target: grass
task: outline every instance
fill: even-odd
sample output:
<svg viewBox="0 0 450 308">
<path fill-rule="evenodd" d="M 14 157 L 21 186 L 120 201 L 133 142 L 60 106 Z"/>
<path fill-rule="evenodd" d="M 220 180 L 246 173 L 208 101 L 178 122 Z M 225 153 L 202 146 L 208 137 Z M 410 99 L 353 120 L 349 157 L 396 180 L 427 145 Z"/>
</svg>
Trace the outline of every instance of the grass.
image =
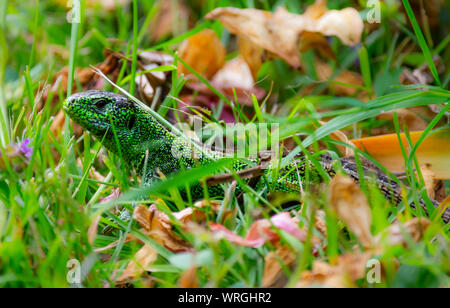
<svg viewBox="0 0 450 308">
<path fill-rule="evenodd" d="M 240 247 L 225 240 L 217 241 L 210 234 L 192 235 L 177 227 L 176 232 L 193 246 L 195 253 L 175 253 L 144 234 L 135 220 L 125 221 L 115 209 L 120 206 L 132 209 L 135 204 L 155 204 L 167 214 L 194 205 L 178 199 L 178 190 L 230 166 L 230 161 L 221 160 L 203 168 L 187 170 L 151 187 L 139 187 L 133 174 L 117 155 L 105 155 L 100 142 L 87 133 L 75 138 L 71 124 L 67 121 L 62 135 L 54 136 L 50 131 L 65 98 L 75 91 L 69 81 L 66 94 L 61 88 L 47 88 L 61 68 L 68 66 L 69 79 L 77 82 L 76 69 L 103 62 L 102 48 L 107 44 L 123 51 L 132 59 L 129 67 L 122 70 L 116 83 L 131 94 L 135 94 L 138 56 L 140 52 L 158 50 L 170 53 L 176 58 L 175 65 L 157 69 L 173 75 L 170 93 L 152 113 L 171 129 L 179 131 L 166 117 L 169 110 L 181 109 L 178 100 L 185 81 L 174 68 L 180 61 L 222 99 L 223 106 L 230 105 L 235 118 L 250 122 L 279 123 L 281 138 L 301 133 L 307 137 L 296 139 L 296 148 L 280 162 L 280 167 L 289 164 L 295 155 L 308 149 L 320 152 L 319 140 L 325 140 L 328 152 L 337 157 L 336 146 L 343 145 L 326 137 L 335 130 L 345 130 L 350 138 L 368 135 L 377 128 L 389 127 L 395 133 L 409 132 L 397 119 L 391 124 L 375 119 L 379 113 L 400 109 L 435 104 L 445 108 L 427 120 L 428 125 L 419 141 L 403 151 L 407 173 L 407 200 L 417 200 L 426 194 L 422 177 L 414 172 L 417 162 L 416 151 L 423 139 L 436 128 L 448 125 L 448 104 L 450 93 L 446 88 L 450 79 L 450 68 L 439 78 L 432 56 L 438 53 L 447 64 L 450 57 L 448 32 L 431 33 L 438 46 L 433 49 L 427 42 L 407 0 L 403 1 L 406 15 L 398 8 L 384 7 L 383 23 L 375 30 L 366 34 L 361 48 L 352 49 L 342 45 L 335 37 L 329 40 L 338 60 L 329 62 L 335 69 L 332 79 L 341 71 L 349 69 L 362 73 L 365 88 L 374 96 L 367 104 L 354 97 L 341 97 L 314 92 L 304 97 L 297 94 L 311 85 L 318 84 L 324 90 L 334 81 L 319 83 L 313 64 L 304 71 L 294 71 L 283 61 L 276 59 L 268 61 L 261 68 L 258 85 L 271 92 L 263 107 L 253 98 L 254 118 L 245 116 L 243 107 L 231 101 L 176 54 L 176 50 L 181 42 L 206 28 L 213 28 L 231 41 L 220 23 L 199 20 L 197 24 L 179 35 L 162 38 L 156 42 L 151 41 L 147 28 L 159 10 L 160 1 L 133 1 L 125 7 L 107 12 L 100 7 L 87 7 L 87 1 L 80 1 L 81 23 L 67 24 L 65 6 L 55 1 L 35 1 L 31 6 L 15 1 L 0 0 L 0 149 L 4 154 L 8 145 L 21 143 L 30 138 L 33 153 L 30 159 L 0 157 L 0 287 L 67 287 L 68 260 L 79 260 L 85 274 L 82 281 L 84 287 L 115 286 L 116 272 L 124 269 L 142 245 L 136 241 L 126 242 L 129 234 L 158 251 L 158 258 L 151 268 L 153 283 L 159 287 L 178 287 L 180 276 L 196 260 L 198 284 L 203 287 L 261 287 L 263 278 L 265 256 L 276 248 L 270 243 L 256 249 Z M 438 220 L 434 220 L 422 240 L 407 247 L 384 245 L 382 254 L 377 257 L 387 270 L 380 284 L 372 285 L 364 279 L 355 282 L 357 287 L 449 287 L 448 227 Z M 303 199 L 306 210 L 324 210 L 327 236 L 323 236 L 307 221 L 312 216 L 303 210 L 299 224 L 307 226 L 308 241 L 302 243 L 284 231 L 278 231 L 282 242 L 297 255 L 298 267 L 283 269 L 291 286 L 319 259 L 331 263 L 360 244 L 356 238 L 334 214 L 324 191 L 318 193 L 310 182 L 314 173 L 307 169 Z M 279 199 L 270 200 L 261 192 L 243 183 L 243 203 L 241 207 L 229 184 L 224 185 L 228 195 L 221 203 L 221 211 L 236 209 L 227 226 L 235 233 L 244 236 L 258 217 L 269 217 L 284 210 Z M 388 204 L 368 182 L 362 187 L 369 195 L 373 219 L 371 229 L 376 235 L 398 219 L 406 221 L 414 210 L 404 204 L 397 209 Z M 407 45 L 422 59 L 417 67 L 427 62 L 434 77 L 434 84 L 424 91 L 422 86 L 400 86 L 395 73 L 408 66 L 408 54 L 402 43 Z M 310 1 L 208 1 L 187 1 L 199 17 L 218 6 L 253 7 L 271 10 L 285 2 L 290 11 L 300 13 Z M 321 237 L 328 249 L 315 251 L 311 236 Z M 99 202 L 118 188 L 124 193 L 121 197 L 106 203 Z M 353 1 L 329 1 L 329 8 L 340 8 L 351 5 Z M 90 241 L 88 229 L 100 217 L 94 242 Z M 118 245 L 102 255 L 93 251 L 117 241 Z M 147 286 L 144 276 L 132 282 L 135 287 Z M 90 176 L 93 168 L 103 176 L 101 181 Z M 39 111 L 38 106 L 46 88 L 48 97 Z M 317 155 L 307 154 L 310 160 L 318 165 Z M 318 128 L 317 121 L 331 118 L 326 124 Z M 218 217 L 208 217 L 208 222 L 220 222 Z M 382 81 L 387 78 L 397 81 L 393 85 Z M 412 22 L 412 32 L 408 27 L 406 16 Z M 314 59 L 314 54 L 306 53 L 305 59 Z M 298 202 L 289 209 L 297 210 L 301 207 Z M 111 42 L 108 38 L 117 38 L 119 42 Z M 222 123 L 213 117 L 210 122 Z M 445 182 L 447 194 L 450 186 Z"/>
</svg>

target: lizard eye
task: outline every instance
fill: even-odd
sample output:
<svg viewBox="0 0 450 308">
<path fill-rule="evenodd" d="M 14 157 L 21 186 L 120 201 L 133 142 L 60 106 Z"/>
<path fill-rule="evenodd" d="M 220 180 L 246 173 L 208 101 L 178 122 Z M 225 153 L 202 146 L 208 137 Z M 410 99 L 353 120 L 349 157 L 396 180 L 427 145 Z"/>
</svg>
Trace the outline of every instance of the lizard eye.
<svg viewBox="0 0 450 308">
<path fill-rule="evenodd" d="M 96 101 L 95 104 L 96 108 L 101 109 L 103 109 L 108 103 L 107 101 L 103 99 L 100 99 Z"/>
</svg>

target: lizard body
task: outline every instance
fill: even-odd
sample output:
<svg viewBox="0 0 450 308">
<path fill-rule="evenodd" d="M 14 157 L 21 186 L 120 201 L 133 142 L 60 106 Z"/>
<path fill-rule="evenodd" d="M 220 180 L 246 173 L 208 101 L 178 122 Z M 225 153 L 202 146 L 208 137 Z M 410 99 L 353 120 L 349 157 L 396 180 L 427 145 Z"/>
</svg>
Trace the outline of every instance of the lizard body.
<svg viewBox="0 0 450 308">
<path fill-rule="evenodd" d="M 63 106 L 65 110 L 73 120 L 89 131 L 99 140 L 104 140 L 103 144 L 107 149 L 120 156 L 141 174 L 144 183 L 150 184 L 159 179 L 159 174 L 169 175 L 177 173 L 182 169 L 189 169 L 208 164 L 225 156 L 222 152 L 206 149 L 206 153 L 202 152 L 176 137 L 152 116 L 148 111 L 134 103 L 124 96 L 107 92 L 93 91 L 76 94 L 67 99 Z M 308 163 L 308 170 L 314 170 L 314 166 L 302 155 L 286 167 L 280 169 L 278 177 L 269 183 L 275 190 L 286 191 L 300 191 L 301 184 Z M 402 202 L 402 187 L 380 171 L 375 172 L 362 166 L 365 176 L 369 179 L 375 179 L 380 190 L 393 203 L 398 204 Z M 360 177 L 356 163 L 341 158 L 342 169 L 358 183 Z M 331 156 L 324 154 L 319 157 L 319 162 L 324 171 L 332 177 L 336 174 Z M 244 170 L 259 164 L 260 159 L 234 160 L 232 168 L 236 171 Z M 223 196 L 224 192 L 221 185 L 208 186 L 208 194 L 212 197 Z M 195 199 L 204 197 L 202 187 L 198 184 L 191 187 L 191 196 Z M 313 180 L 321 181 L 321 175 L 317 172 L 312 172 Z M 450 219 L 450 210 L 443 213 L 443 218 L 447 223 Z M 422 207 L 426 210 L 424 201 L 420 200 Z M 174 150 L 185 155 L 174 155 Z M 257 187 L 265 184 L 260 180 Z M 267 174 L 272 170 L 268 169 Z"/>
</svg>

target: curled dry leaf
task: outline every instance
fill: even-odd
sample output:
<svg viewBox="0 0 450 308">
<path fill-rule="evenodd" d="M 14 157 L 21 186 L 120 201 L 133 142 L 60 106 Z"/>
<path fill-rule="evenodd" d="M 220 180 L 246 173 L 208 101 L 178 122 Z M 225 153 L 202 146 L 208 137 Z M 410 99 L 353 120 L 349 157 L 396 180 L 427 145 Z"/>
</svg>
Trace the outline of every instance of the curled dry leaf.
<svg viewBox="0 0 450 308">
<path fill-rule="evenodd" d="M 430 70 L 429 66 L 426 62 L 425 64 L 416 69 L 412 73 L 406 68 L 402 73 L 400 77 L 400 82 L 405 85 L 416 84 L 420 84 L 425 85 L 434 83 L 434 77 Z M 445 65 L 440 56 L 436 54 L 433 58 L 433 61 L 436 67 L 438 74 L 441 74 L 445 72 Z"/>
<path fill-rule="evenodd" d="M 224 226 L 219 224 L 210 224 L 210 228 L 212 232 L 217 233 L 221 236 L 225 237 L 227 240 L 238 245 L 255 248 L 263 246 L 268 241 L 274 243 L 279 241 L 279 235 L 271 229 L 275 227 L 292 235 L 303 242 L 306 240 L 307 234 L 305 230 L 301 229 L 298 225 L 298 220 L 295 218 L 291 218 L 290 214 L 286 212 L 283 212 L 274 216 L 270 220 L 264 219 L 258 220 L 252 224 L 247 234 L 244 238 L 235 234 Z M 315 242 L 317 239 L 313 239 Z"/>
<path fill-rule="evenodd" d="M 400 127 L 407 126 L 410 131 L 421 131 L 425 129 L 428 125 L 426 121 L 421 118 L 415 113 L 407 109 L 402 108 L 395 110 L 398 118 Z M 379 115 L 377 117 L 378 120 L 383 120 L 394 121 L 394 111 L 390 111 Z"/>
<path fill-rule="evenodd" d="M 327 226 L 325 220 L 326 213 L 322 210 L 316 210 L 315 213 L 314 222 L 315 220 L 315 227 L 326 239 L 327 235 Z M 302 215 L 302 213 L 305 208 L 303 208 L 299 211 L 299 215 Z M 306 219 L 308 219 L 308 221 L 312 220 L 307 216 Z"/>
<path fill-rule="evenodd" d="M 238 46 L 240 55 L 244 58 L 248 66 L 252 73 L 253 80 L 257 80 L 257 75 L 263 63 L 263 59 L 264 49 L 254 43 L 247 37 L 242 35 L 238 35 Z"/>
<path fill-rule="evenodd" d="M 37 107 L 37 111 L 42 110 L 49 97 L 49 96 L 54 98 L 50 102 L 53 109 L 59 102 L 59 91 L 62 91 L 63 95 L 67 93 L 68 85 L 68 78 L 69 68 L 65 66 L 55 77 L 52 83 L 52 86 L 44 89 L 42 97 Z M 78 89 L 78 83 L 74 81 L 73 86 L 74 92 L 92 90 L 101 90 L 104 86 L 104 80 L 93 71 L 89 66 L 85 68 L 79 68 L 75 71 L 77 75 L 76 79 L 82 87 L 82 89 Z M 115 81 L 120 71 L 121 65 L 115 54 L 105 49 L 104 51 L 105 61 L 96 65 L 96 68 L 100 69 L 105 75 L 111 76 L 112 80 Z M 55 136 L 59 136 L 64 126 L 65 120 L 65 114 L 61 109 L 57 114 L 51 126 L 51 131 Z M 74 123 L 74 135 L 81 136 L 83 129 L 78 124 Z M 59 154 L 54 150 L 55 158 L 59 159 Z"/>
<path fill-rule="evenodd" d="M 93 244 L 98 231 L 98 225 L 100 221 L 101 217 L 101 215 L 98 215 L 98 216 L 94 218 L 91 224 L 88 229 L 88 240 L 90 244 Z"/>
<path fill-rule="evenodd" d="M 146 51 L 144 52 L 140 52 L 138 58 L 138 72 L 147 72 L 144 74 L 138 75 L 135 79 L 138 91 L 137 95 L 145 102 L 149 103 L 153 101 L 156 89 L 161 86 L 168 80 L 169 74 L 168 72 L 157 71 L 153 70 L 161 66 L 166 66 L 173 65 L 173 57 L 169 55 L 162 52 L 154 51 Z M 121 56 L 123 59 L 124 57 L 122 54 Z M 129 61 L 132 59 L 126 59 Z"/>
<path fill-rule="evenodd" d="M 218 71 L 215 75 L 212 80 L 213 84 L 220 85 L 221 88 L 238 88 L 244 90 L 250 91 L 254 86 L 254 80 L 252 74 L 249 67 L 247 63 L 242 56 L 227 62 L 223 68 Z"/>
<path fill-rule="evenodd" d="M 330 182 L 330 204 L 336 212 L 339 218 L 343 220 L 351 231 L 356 235 L 358 239 L 365 248 L 373 247 L 373 239 L 370 230 L 372 220 L 371 211 L 367 201 L 366 197 L 359 187 L 349 176 L 338 175 Z"/>
<path fill-rule="evenodd" d="M 313 263 L 313 267 L 311 271 L 307 271 L 303 273 L 300 280 L 297 284 L 296 287 L 302 288 L 323 286 L 337 288 L 343 288 L 356 287 L 355 281 L 364 277 L 367 263 L 371 256 L 371 252 L 365 252 L 363 253 L 346 254 L 338 257 L 336 265 L 331 265 L 325 262 L 318 260 Z"/>
<path fill-rule="evenodd" d="M 426 164 L 428 165 L 422 165 L 420 169 L 424 180 L 427 193 L 428 197 L 433 200 L 435 199 L 436 191 L 437 186 L 438 182 L 436 179 L 436 177 L 435 173 L 431 170 L 430 165 Z"/>
<path fill-rule="evenodd" d="M 332 133 L 328 136 L 332 139 L 354 146 L 352 143 L 342 131 L 338 130 L 337 130 Z M 350 156 L 354 156 L 354 151 L 352 148 L 344 146 L 338 145 L 337 146 L 338 149 L 344 157 Z M 326 124 L 326 122 L 322 121 L 318 122 L 322 125 Z"/>
<path fill-rule="evenodd" d="M 361 75 L 355 72 L 347 71 L 343 71 L 333 79 L 334 83 L 332 82 L 329 87 L 337 96 L 353 96 L 359 93 L 358 98 L 363 101 L 368 101 L 369 98 L 366 92 L 359 89 L 364 86 L 364 81 Z M 317 75 L 319 80 L 325 82 L 329 81 L 333 74 L 333 70 L 331 66 L 323 61 L 316 58 L 315 64 Z M 346 84 L 354 86 L 354 87 L 344 85 L 342 84 Z"/>
<path fill-rule="evenodd" d="M 181 288 L 199 288 L 199 283 L 197 277 L 197 268 L 194 266 L 187 270 L 182 273 L 178 281 L 178 286 Z"/>
<path fill-rule="evenodd" d="M 226 49 L 215 32 L 209 29 L 206 29 L 201 32 L 187 39 L 179 48 L 179 57 L 197 72 L 208 79 L 212 78 L 225 64 Z M 191 71 L 180 63 L 179 62 L 178 72 L 186 75 L 187 76 L 192 76 Z"/>
<path fill-rule="evenodd" d="M 155 93 L 155 89 L 154 88 L 150 82 L 146 74 L 142 74 L 135 77 L 135 82 L 137 86 L 138 92 L 138 97 L 142 98 L 145 102 L 151 102 L 153 99 Z M 153 69 L 157 67 L 158 66 L 154 64 L 152 65 L 145 65 L 144 67 L 144 71 L 147 71 Z M 156 72 L 161 74 L 163 75 L 158 77 L 166 78 L 165 77 L 163 72 L 162 72 Z M 142 72 L 142 70 L 138 70 L 138 73 Z"/>
<path fill-rule="evenodd" d="M 136 254 L 132 260 L 128 264 L 126 268 L 122 273 L 117 279 L 118 284 L 119 283 L 129 279 L 133 279 L 143 274 L 149 266 L 155 262 L 158 256 L 157 251 L 148 245 L 144 245 Z"/>
<path fill-rule="evenodd" d="M 160 211 L 153 205 L 148 208 L 143 205 L 138 205 L 134 211 L 133 216 L 143 229 L 142 231 L 150 237 L 170 250 L 176 252 L 186 251 L 191 248 L 190 244 L 182 240 L 173 230 L 173 223 L 168 215 Z M 122 282 L 128 279 L 132 279 L 142 274 L 157 258 L 157 252 L 148 245 L 144 245 L 138 252 L 135 257 L 128 265 L 126 269 L 118 279 L 118 282 Z M 210 205 L 213 211 L 218 211 L 219 203 L 215 202 L 206 202 L 202 201 L 195 204 L 195 209 L 191 208 L 187 208 L 182 211 L 172 213 L 176 220 L 184 226 L 186 226 L 193 222 L 202 222 L 206 217 L 206 213 L 200 209 L 206 208 Z M 108 249 L 114 247 L 114 243 L 108 246 Z M 106 249 L 102 247 L 102 252 Z M 132 237 L 130 240 L 137 238 Z"/>
<path fill-rule="evenodd" d="M 283 271 L 282 264 L 288 268 L 291 268 L 295 265 L 296 255 L 291 249 L 288 245 L 282 245 L 279 243 L 275 243 L 276 250 L 268 253 L 265 258 L 264 272 L 262 282 L 262 288 L 277 288 L 282 287 L 286 284 L 288 280 L 286 276 Z"/>
<path fill-rule="evenodd" d="M 252 225 L 248 233 L 245 238 L 243 238 L 235 234 L 224 226 L 219 224 L 210 224 L 210 228 L 211 232 L 216 233 L 219 237 L 224 236 L 227 240 L 240 246 L 252 247 L 255 248 L 263 246 L 266 241 L 277 241 L 279 238 L 277 234 L 270 229 L 272 224 L 267 220 L 259 220 Z"/>
<path fill-rule="evenodd" d="M 192 11 L 185 5 L 185 1 L 181 0 L 163 0 L 154 5 L 159 6 L 154 17 L 153 17 L 148 29 L 148 34 L 153 41 L 158 41 L 170 35 L 176 36 L 182 33 L 186 29 L 190 28 L 193 24 Z"/>
<path fill-rule="evenodd" d="M 387 236 L 390 245 L 402 245 L 406 247 L 408 242 L 404 235 L 406 235 L 412 239 L 417 244 L 423 237 L 427 229 L 432 223 L 428 220 L 429 219 L 416 217 L 404 223 L 397 222 L 392 225 L 384 231 L 381 235 L 377 237 L 377 242 L 380 243 L 382 239 Z"/>
<path fill-rule="evenodd" d="M 246 61 L 242 57 L 238 57 L 228 62 L 212 77 L 211 85 L 231 100 L 237 99 L 237 102 L 244 105 L 253 106 L 252 97 L 252 93 L 259 100 L 263 98 L 265 92 L 263 89 L 256 87 L 251 71 Z M 204 83 L 197 82 L 189 84 L 189 87 L 202 93 L 213 96 L 216 96 Z"/>
<path fill-rule="evenodd" d="M 308 13 L 301 15 L 289 13 L 284 7 L 280 7 L 273 13 L 266 11 L 251 9 L 239 9 L 230 7 L 224 8 L 218 8 L 209 13 L 205 19 L 219 19 L 231 33 L 248 37 L 254 43 L 288 62 L 292 67 L 300 67 L 299 52 L 299 43 L 300 35 L 305 32 L 319 33 L 326 36 L 337 36 L 346 45 L 354 46 L 360 42 L 363 29 L 363 22 L 357 11 L 352 8 L 346 8 L 342 10 L 326 10 L 325 5 L 322 1 L 318 1 L 313 9 Z"/>
<path fill-rule="evenodd" d="M 134 211 L 133 216 L 144 230 L 147 235 L 166 247 L 169 250 L 177 252 L 189 250 L 192 246 L 190 244 L 180 238 L 173 230 L 173 222 L 168 215 L 157 209 L 157 208 L 154 204 L 148 208 L 143 205 L 138 205 Z M 187 229 L 188 224 L 192 222 L 197 223 L 203 222 L 206 218 L 206 212 L 210 205 L 211 210 L 215 213 L 219 210 L 220 203 L 212 201 L 208 204 L 206 201 L 196 202 L 194 209 L 190 207 L 178 212 L 172 213 L 177 222 L 181 224 L 182 228 Z"/>
<path fill-rule="evenodd" d="M 400 82 L 405 85 L 421 85 L 419 84 L 426 85 L 434 83 L 434 77 L 427 62 L 426 63 L 412 72 L 408 69 L 405 69 L 402 73 L 400 77 Z M 446 67 L 444 63 L 439 55 L 435 55 L 433 58 L 433 61 L 437 70 L 438 74 L 442 74 L 446 71 Z M 431 104 L 424 108 L 429 108 L 433 113 L 438 113 L 442 110 L 441 106 L 435 104 Z M 427 1 L 428 3 L 433 1 Z M 447 115 L 449 114 L 447 111 Z"/>
</svg>

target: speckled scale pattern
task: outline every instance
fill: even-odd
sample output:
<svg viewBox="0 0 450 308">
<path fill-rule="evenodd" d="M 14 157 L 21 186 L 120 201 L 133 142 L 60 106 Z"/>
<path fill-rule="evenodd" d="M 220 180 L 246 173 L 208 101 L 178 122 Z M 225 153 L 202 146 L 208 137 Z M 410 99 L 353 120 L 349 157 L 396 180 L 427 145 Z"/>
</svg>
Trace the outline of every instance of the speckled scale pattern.
<svg viewBox="0 0 450 308">
<path fill-rule="evenodd" d="M 188 169 L 208 164 L 214 159 L 223 157 L 223 153 L 209 150 L 207 157 L 195 150 L 189 145 L 177 138 L 163 126 L 148 112 L 122 95 L 98 91 L 89 91 L 71 96 L 64 104 L 64 108 L 71 118 L 100 140 L 104 138 L 104 146 L 117 155 L 121 155 L 127 163 L 138 170 L 147 184 L 159 180 L 158 170 L 166 176 L 176 173 L 182 168 Z M 322 180 L 318 172 L 314 172 L 314 167 L 305 164 L 303 157 L 299 158 L 281 170 L 275 184 L 269 183 L 271 187 L 283 191 L 299 191 L 301 182 L 305 175 L 307 165 L 309 170 L 310 181 L 318 182 Z M 387 198 L 398 204 L 402 200 L 401 187 L 382 173 L 372 172 L 364 168 L 364 173 L 368 180 L 372 180 L 374 175 L 380 189 Z M 359 181 L 359 175 L 356 164 L 345 160 L 341 160 L 344 171 L 356 181 Z M 332 166 L 332 158 L 326 154 L 321 156 L 321 166 L 330 176 L 334 176 L 336 172 Z M 203 188 L 200 184 L 192 186 L 190 190 L 192 198 L 197 199 L 204 197 Z M 222 185 L 207 188 L 210 197 L 221 197 L 224 193 Z M 235 160 L 233 169 L 238 171 L 252 166 L 240 160 Z M 173 149 L 177 149 L 185 154 L 195 154 L 180 157 L 173 154 Z M 257 185 L 259 189 L 265 183 L 262 179 Z M 271 169 L 267 169 L 266 175 L 271 175 Z M 252 163 L 259 164 L 258 160 L 253 160 Z"/>
<path fill-rule="evenodd" d="M 157 121 L 146 111 L 123 96 L 107 92 L 89 91 L 72 96 L 64 103 L 64 108 L 71 118 L 93 134 L 100 140 L 106 135 L 104 145 L 111 151 L 119 155 L 119 151 L 126 162 L 137 169 L 143 176 L 145 182 L 150 183 L 160 178 L 157 169 L 166 176 L 177 172 L 182 168 L 192 168 L 210 163 L 213 159 L 223 157 L 223 153 L 216 151 L 208 150 L 208 155 L 204 155 L 176 137 Z M 281 170 L 274 186 L 271 182 L 270 186 L 282 191 L 300 191 L 300 179 L 305 175 L 305 163 L 299 159 Z M 251 160 L 252 166 L 242 160 L 236 159 L 232 168 L 237 171 L 259 164 L 257 159 Z M 223 186 L 215 186 L 208 189 L 209 196 L 218 197 L 223 195 Z M 199 184 L 191 188 L 193 198 L 203 198 L 203 190 Z M 334 171 L 323 158 L 323 166 L 330 175 L 334 175 Z M 173 149 L 178 149 L 183 155 L 176 157 L 172 154 Z M 318 182 L 320 178 L 318 174 L 309 175 Z M 271 169 L 267 169 L 267 175 L 271 174 Z M 257 187 L 264 184 L 262 179 Z M 117 134 L 118 146 L 115 136 Z"/>
</svg>

